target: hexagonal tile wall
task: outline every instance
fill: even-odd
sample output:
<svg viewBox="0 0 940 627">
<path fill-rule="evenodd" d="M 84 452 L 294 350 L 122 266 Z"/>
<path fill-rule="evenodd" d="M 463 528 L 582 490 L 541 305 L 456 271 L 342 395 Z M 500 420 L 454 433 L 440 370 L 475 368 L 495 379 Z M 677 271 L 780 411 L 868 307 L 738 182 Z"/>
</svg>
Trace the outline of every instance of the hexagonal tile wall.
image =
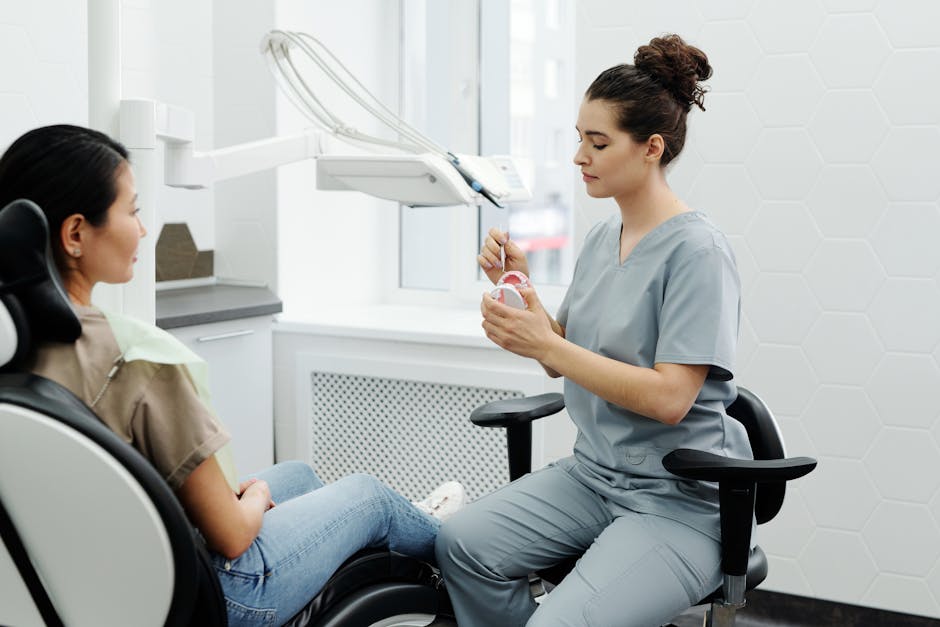
<svg viewBox="0 0 940 627">
<path fill-rule="evenodd" d="M 866 524 L 880 502 L 880 496 L 873 486 L 861 462 L 857 460 L 824 457 L 820 460 L 826 465 L 827 472 L 807 478 L 805 485 L 801 485 L 801 492 L 805 506 L 817 525 L 850 531 L 860 531 Z M 840 493 L 840 498 L 833 498 L 833 493 Z"/>
<path fill-rule="evenodd" d="M 869 87 L 891 52 L 887 38 L 875 18 L 870 14 L 859 14 L 828 15 L 820 30 L 819 35 L 810 49 L 810 55 L 827 88 L 860 88 Z"/>
<path fill-rule="evenodd" d="M 876 224 L 884 212 L 887 201 L 883 188 L 868 165 L 840 165 L 826 164 L 806 200 L 810 213 L 823 235 L 830 238 L 864 238 L 870 235 Z"/>
<path fill-rule="evenodd" d="M 808 435 L 821 455 L 840 457 L 848 461 L 858 462 L 870 448 L 882 426 L 878 413 L 862 387 L 858 386 L 821 385 L 811 399 L 802 417 Z M 827 463 L 827 473 L 817 473 L 824 477 L 829 471 Z"/>
</svg>

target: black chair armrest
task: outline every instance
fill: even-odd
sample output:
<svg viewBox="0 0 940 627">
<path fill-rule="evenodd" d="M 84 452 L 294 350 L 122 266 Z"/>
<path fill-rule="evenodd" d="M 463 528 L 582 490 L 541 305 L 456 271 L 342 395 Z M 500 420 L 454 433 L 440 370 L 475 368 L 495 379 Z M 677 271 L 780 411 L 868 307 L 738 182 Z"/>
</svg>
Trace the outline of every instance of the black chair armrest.
<svg viewBox="0 0 940 627">
<path fill-rule="evenodd" d="M 484 427 L 507 427 L 518 424 L 529 423 L 540 418 L 557 413 L 565 407 L 564 396 L 560 393 L 546 393 L 537 396 L 493 401 L 477 407 L 471 414 L 470 419 L 474 424 Z"/>
<path fill-rule="evenodd" d="M 720 520 L 722 541 L 722 570 L 725 575 L 744 576 L 747 572 L 752 525 L 754 519 L 755 497 L 758 485 L 770 482 L 783 482 L 803 476 L 813 470 L 817 464 L 815 459 L 804 457 L 764 460 L 743 460 L 692 449 L 676 449 L 663 458 L 663 468 L 680 477 L 719 483 Z"/>
<path fill-rule="evenodd" d="M 816 460 L 808 457 L 799 457 L 770 460 L 746 460 L 730 458 L 712 453 L 690 449 L 677 449 L 663 457 L 663 466 L 671 473 L 684 478 L 713 482 L 730 481 L 758 482 L 787 481 L 801 477 L 812 471 L 817 465 Z"/>
</svg>

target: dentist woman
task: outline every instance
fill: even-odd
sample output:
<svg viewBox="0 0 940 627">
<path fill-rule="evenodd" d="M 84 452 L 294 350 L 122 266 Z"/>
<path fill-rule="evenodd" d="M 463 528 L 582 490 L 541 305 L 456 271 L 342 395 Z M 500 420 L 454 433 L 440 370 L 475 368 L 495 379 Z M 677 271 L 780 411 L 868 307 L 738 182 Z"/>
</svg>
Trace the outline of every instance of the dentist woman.
<svg viewBox="0 0 940 627">
<path fill-rule="evenodd" d="M 551 377 L 564 376 L 567 411 L 579 429 L 572 456 L 526 476 L 472 504 L 444 523 L 435 545 L 460 627 L 655 626 L 663 624 L 716 588 L 720 582 L 718 494 L 715 485 L 677 478 L 663 469 L 661 458 L 674 448 L 689 447 L 741 458 L 752 457 L 744 428 L 724 412 L 736 395 L 733 374 L 740 305 L 740 285 L 732 251 L 724 235 L 702 213 L 692 210 L 669 188 L 664 169 L 684 148 L 687 115 L 693 105 L 704 109 L 702 82 L 713 73 L 705 54 L 675 35 L 656 38 L 637 49 L 633 62 L 603 71 L 587 89 L 575 124 L 580 145 L 574 157 L 589 196 L 613 199 L 618 210 L 587 233 L 569 289 L 555 318 L 544 310 L 534 288 L 521 289 L 528 309 L 513 309 L 484 294 L 481 306 L 485 335 L 503 349 L 537 360 Z M 528 273 L 526 257 L 504 232 L 493 229 L 477 259 L 491 281 L 509 269 Z M 583 553 L 575 568 L 539 606 L 531 599 L 527 574 Z M 500 267 L 500 246 L 505 246 L 506 267 Z"/>
<path fill-rule="evenodd" d="M 440 523 L 370 475 L 352 475 L 325 486 L 308 465 L 298 462 L 281 463 L 239 484 L 218 454 L 230 438 L 209 407 L 187 349 L 158 328 L 104 312 L 91 304 L 92 289 L 98 282 L 123 283 L 132 279 L 139 241 L 146 233 L 138 217 L 134 177 L 125 147 L 99 132 L 75 126 L 59 125 L 35 129 L 18 138 L 0 158 L 0 208 L 17 198 L 29 198 L 42 208 L 50 227 L 50 245 L 66 291 L 82 325 L 82 336 L 73 344 L 46 343 L 37 348 L 26 368 L 61 384 L 87 403 L 104 423 L 149 460 L 175 492 L 192 523 L 204 536 L 224 593 L 230 625 L 278 625 L 287 621 L 320 591 L 325 582 L 348 557 L 364 547 L 381 546 L 425 559 L 433 559 L 433 543 Z M 108 515 L 107 504 L 88 503 Z"/>
</svg>

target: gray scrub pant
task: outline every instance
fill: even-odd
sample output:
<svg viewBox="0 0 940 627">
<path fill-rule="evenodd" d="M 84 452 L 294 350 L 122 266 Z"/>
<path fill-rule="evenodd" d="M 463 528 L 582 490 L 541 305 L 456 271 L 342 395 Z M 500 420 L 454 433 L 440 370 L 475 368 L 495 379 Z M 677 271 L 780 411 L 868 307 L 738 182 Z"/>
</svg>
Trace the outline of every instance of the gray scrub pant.
<svg viewBox="0 0 940 627">
<path fill-rule="evenodd" d="M 570 459 L 528 475 L 472 503 L 444 523 L 437 538 L 435 550 L 460 627 L 631 626 L 653 627 L 663 625 L 720 585 L 720 543 L 686 525 L 660 516 L 632 512 L 609 502 L 569 472 Z M 526 575 L 584 551 L 574 570 L 538 605 L 532 600 Z"/>
</svg>

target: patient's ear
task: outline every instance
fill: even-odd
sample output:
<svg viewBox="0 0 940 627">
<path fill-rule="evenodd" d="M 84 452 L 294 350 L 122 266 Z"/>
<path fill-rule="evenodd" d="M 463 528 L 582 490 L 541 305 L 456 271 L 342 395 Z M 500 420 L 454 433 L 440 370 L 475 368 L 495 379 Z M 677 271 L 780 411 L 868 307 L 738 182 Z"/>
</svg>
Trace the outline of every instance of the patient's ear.
<svg viewBox="0 0 940 627">
<path fill-rule="evenodd" d="M 68 216 L 62 223 L 60 230 L 60 242 L 66 258 L 76 258 L 81 256 L 82 252 L 82 246 L 84 242 L 84 233 L 88 225 L 86 218 L 80 214 L 75 214 Z"/>
</svg>

